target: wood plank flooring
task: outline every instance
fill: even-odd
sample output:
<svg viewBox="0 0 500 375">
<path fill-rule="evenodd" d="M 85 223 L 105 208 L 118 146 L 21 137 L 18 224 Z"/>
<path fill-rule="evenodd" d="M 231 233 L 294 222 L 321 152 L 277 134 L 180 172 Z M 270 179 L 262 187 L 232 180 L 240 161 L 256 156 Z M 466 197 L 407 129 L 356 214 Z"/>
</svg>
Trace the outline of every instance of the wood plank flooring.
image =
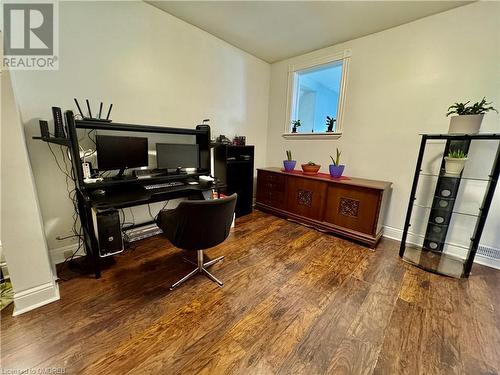
<svg viewBox="0 0 500 375">
<path fill-rule="evenodd" d="M 60 283 L 61 300 L 20 316 L 11 317 L 12 307 L 5 309 L 1 316 L 1 369 L 51 368 L 64 369 L 66 374 L 412 374 L 498 374 L 500 367 L 500 271 L 476 265 L 469 280 L 458 280 L 430 274 L 406 264 L 398 258 L 398 242 L 383 239 L 376 251 L 257 211 L 238 220 L 234 231 L 225 243 L 207 252 L 210 257 L 226 255 L 225 261 L 211 268 L 214 274 L 226 283 L 223 289 L 200 275 L 171 292 L 168 286 L 191 270 L 192 266 L 181 261 L 182 253 L 161 236 L 142 241 L 135 249 L 116 257 L 116 264 L 104 271 L 102 279 L 80 276 Z"/>
</svg>

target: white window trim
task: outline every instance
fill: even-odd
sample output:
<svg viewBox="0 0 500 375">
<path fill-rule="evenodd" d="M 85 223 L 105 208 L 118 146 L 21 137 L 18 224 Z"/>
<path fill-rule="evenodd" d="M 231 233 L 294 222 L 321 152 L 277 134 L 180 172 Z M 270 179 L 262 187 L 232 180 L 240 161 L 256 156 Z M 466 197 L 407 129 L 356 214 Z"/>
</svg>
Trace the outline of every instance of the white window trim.
<svg viewBox="0 0 500 375">
<path fill-rule="evenodd" d="M 284 129 L 283 137 L 287 139 L 338 139 L 342 135 L 344 114 L 345 98 L 348 78 L 349 64 L 352 53 L 351 50 L 343 50 L 345 51 L 318 58 L 308 60 L 298 63 L 289 65 L 288 74 L 287 99 Z M 336 127 L 336 132 L 308 133 L 291 133 L 290 129 L 292 109 L 295 105 L 296 78 L 297 72 L 306 69 L 321 65 L 337 62 L 342 60 L 342 74 L 340 88 Z"/>
</svg>

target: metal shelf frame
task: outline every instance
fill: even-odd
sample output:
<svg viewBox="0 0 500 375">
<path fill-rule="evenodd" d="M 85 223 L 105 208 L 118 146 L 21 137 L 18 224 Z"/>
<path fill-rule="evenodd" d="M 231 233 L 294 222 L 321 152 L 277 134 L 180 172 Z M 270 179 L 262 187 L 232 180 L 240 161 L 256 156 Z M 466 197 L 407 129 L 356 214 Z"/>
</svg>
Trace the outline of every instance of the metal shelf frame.
<svg viewBox="0 0 500 375">
<path fill-rule="evenodd" d="M 409 231 L 413 208 L 421 206 L 416 203 L 416 195 L 419 177 L 430 175 L 439 178 L 448 177 L 441 173 L 438 175 L 433 175 L 429 173 L 423 173 L 422 168 L 422 164 L 428 140 L 445 140 L 446 144 L 442 162 L 444 164 L 444 157 L 452 141 L 463 141 L 464 147 L 468 150 L 470 141 L 476 140 L 480 141 L 500 141 L 500 133 L 483 133 L 474 135 L 464 134 L 421 134 L 421 139 L 412 186 L 411 190 L 399 253 L 400 257 L 404 259 L 406 248 L 414 248 L 414 245 L 406 243 Z M 479 206 L 478 215 L 468 215 L 477 217 L 476 224 L 471 238 L 467 257 L 463 263 L 463 270 L 460 277 L 468 277 L 470 273 L 491 205 L 500 174 L 500 142 L 499 142 L 491 171 L 489 175 L 489 179 L 471 178 L 463 177 L 464 180 L 468 179 L 486 181 L 487 184 L 481 207 Z M 438 269 L 433 269 L 417 262 L 409 262 L 428 271 L 449 276 L 449 274 Z M 462 214 L 464 213 L 454 211 L 451 207 L 451 214 Z M 423 248 L 422 251 L 427 252 L 432 252 L 432 250 Z M 436 253 L 437 256 L 447 256 L 443 253 Z M 425 208 L 433 209 L 435 208 L 426 206 Z M 461 176 L 456 179 L 462 179 Z"/>
</svg>

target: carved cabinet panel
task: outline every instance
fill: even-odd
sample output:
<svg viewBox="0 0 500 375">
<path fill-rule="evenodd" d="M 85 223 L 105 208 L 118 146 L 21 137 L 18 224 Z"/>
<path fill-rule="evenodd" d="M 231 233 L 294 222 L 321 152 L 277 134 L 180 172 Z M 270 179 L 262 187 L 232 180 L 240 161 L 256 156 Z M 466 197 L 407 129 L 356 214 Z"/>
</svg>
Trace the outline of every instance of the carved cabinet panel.
<svg viewBox="0 0 500 375">
<path fill-rule="evenodd" d="M 327 222 L 353 230 L 368 234 L 375 234 L 381 196 L 381 192 L 377 190 L 354 186 L 332 185 L 328 189 L 326 209 L 324 219 Z"/>
<path fill-rule="evenodd" d="M 299 215 L 308 217 L 308 218 L 320 220 L 322 218 L 327 187 L 327 183 L 321 181 L 306 179 L 298 177 L 289 177 L 287 183 L 287 210 Z"/>
</svg>

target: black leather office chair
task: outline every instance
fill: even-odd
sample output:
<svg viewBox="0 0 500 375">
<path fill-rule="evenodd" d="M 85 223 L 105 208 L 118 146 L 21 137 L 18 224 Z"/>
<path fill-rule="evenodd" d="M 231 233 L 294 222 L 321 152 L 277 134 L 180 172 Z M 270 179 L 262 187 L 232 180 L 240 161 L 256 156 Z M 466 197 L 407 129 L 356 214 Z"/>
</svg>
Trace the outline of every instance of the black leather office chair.
<svg viewBox="0 0 500 375">
<path fill-rule="evenodd" d="M 210 273 L 206 268 L 224 259 L 224 255 L 203 264 L 203 250 L 213 247 L 221 243 L 228 237 L 235 210 L 237 195 L 234 194 L 225 198 L 210 200 L 202 200 L 182 201 L 175 210 L 161 210 L 156 221 L 158 225 L 173 245 L 181 249 L 193 251 L 197 250 L 197 263 L 189 262 L 195 264 L 197 268 L 171 286 L 170 289 L 173 289 L 196 274 L 202 273 L 221 286 L 224 284 Z"/>
</svg>

